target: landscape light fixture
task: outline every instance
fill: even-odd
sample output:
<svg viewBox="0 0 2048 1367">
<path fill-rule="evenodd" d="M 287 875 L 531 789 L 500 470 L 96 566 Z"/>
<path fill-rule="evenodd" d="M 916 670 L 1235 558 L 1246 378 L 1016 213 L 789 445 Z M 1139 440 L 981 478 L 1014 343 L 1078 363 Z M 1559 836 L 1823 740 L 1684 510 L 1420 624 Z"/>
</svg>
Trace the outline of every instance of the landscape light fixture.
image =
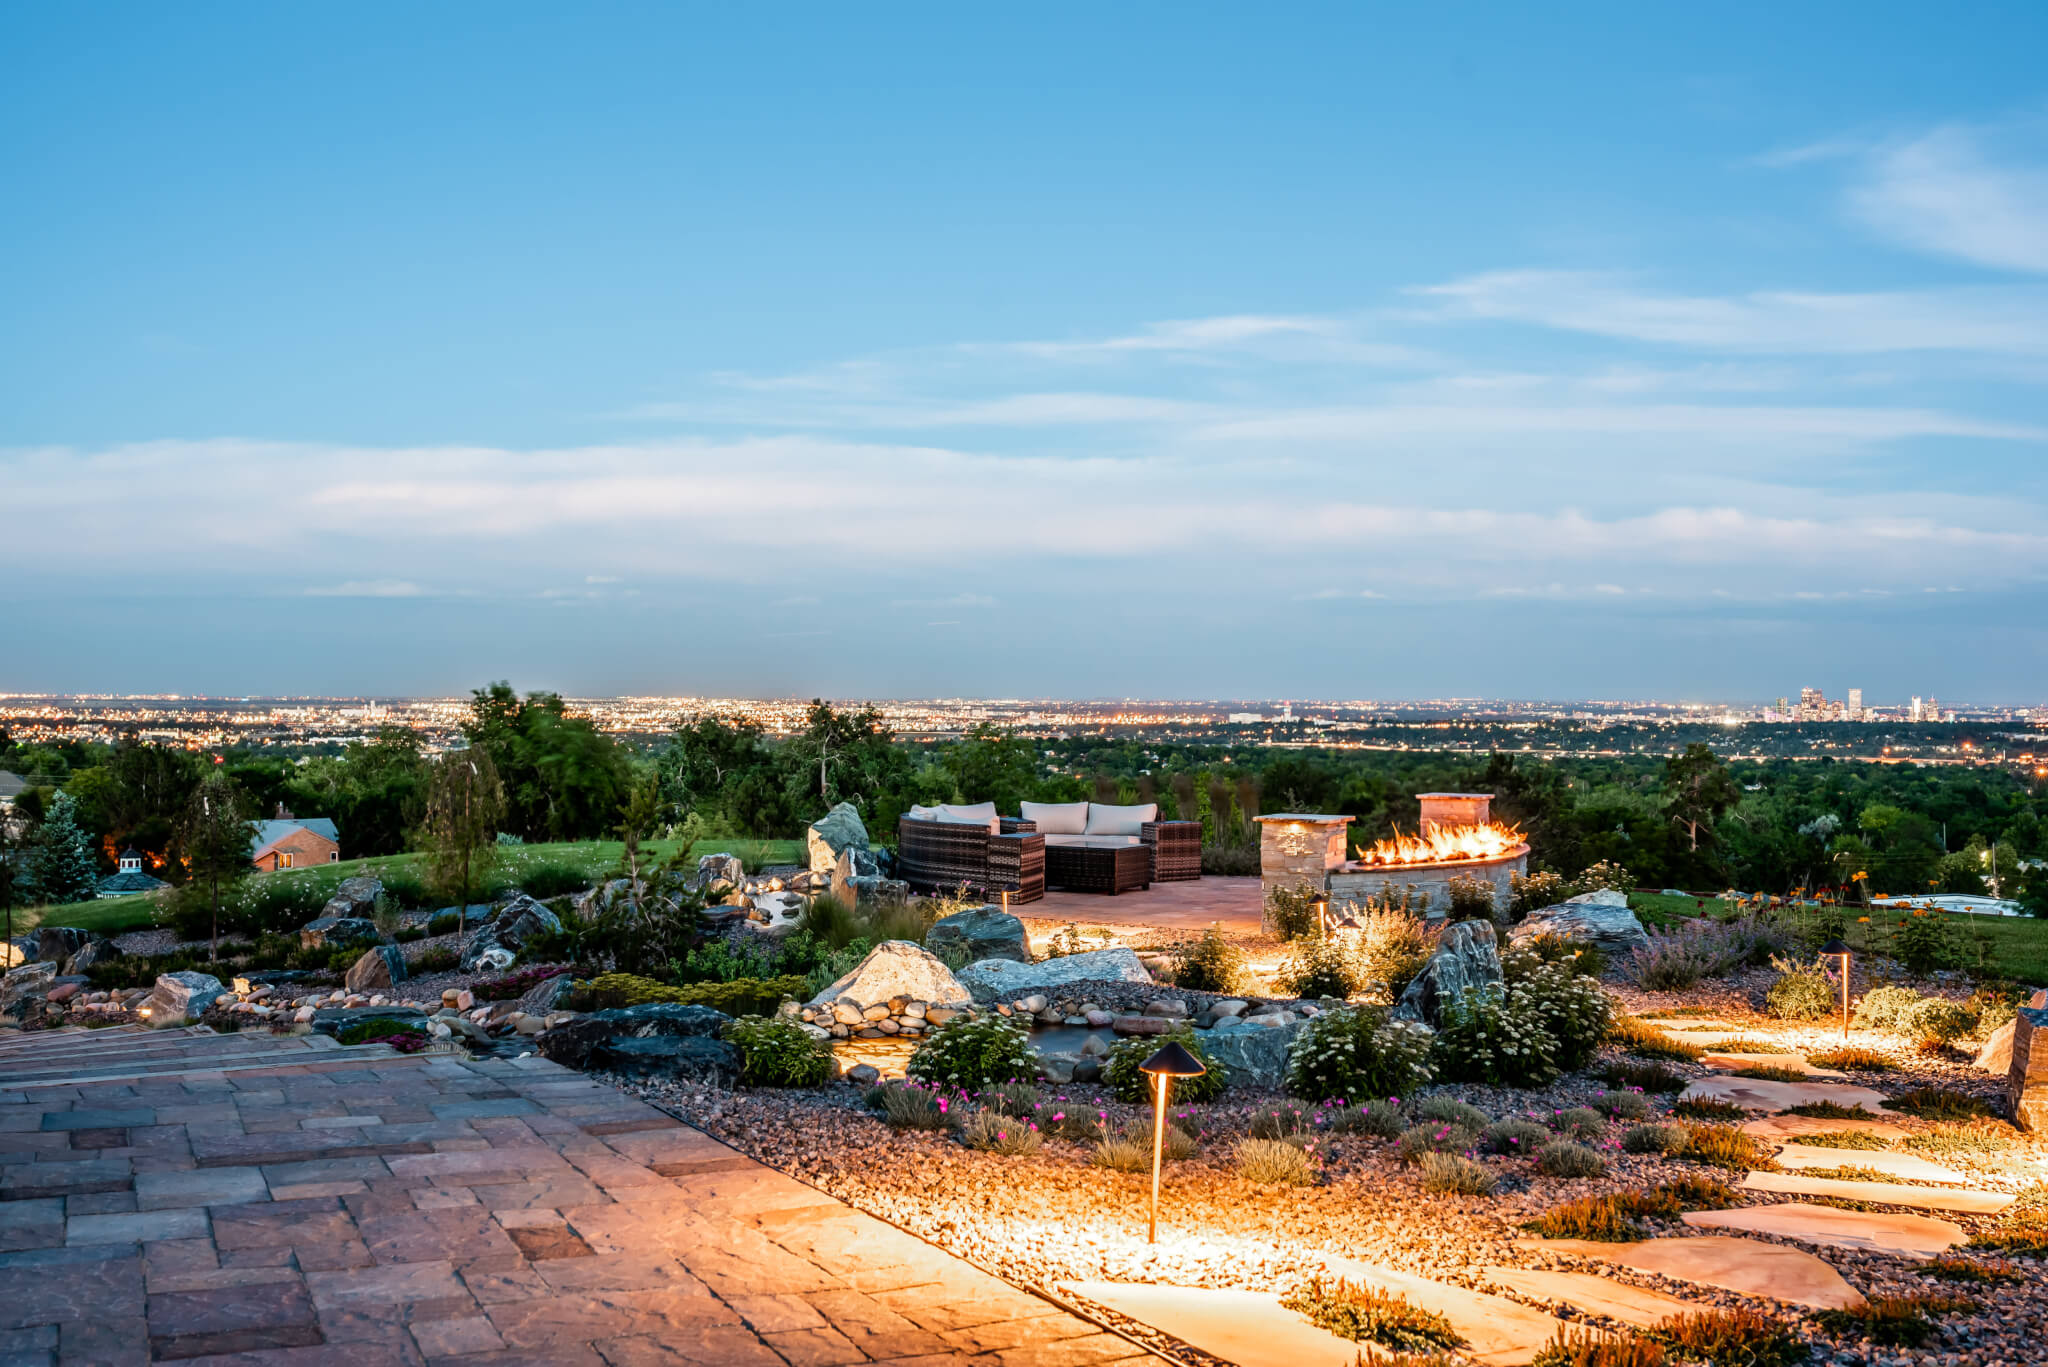
<svg viewBox="0 0 2048 1367">
<path fill-rule="evenodd" d="M 1843 1043 L 1847 1044 L 1849 1033 L 1849 1018 L 1850 970 L 1851 948 L 1837 936 L 1826 942 L 1818 952 L 1825 956 L 1839 956 L 1841 961 L 1842 981 L 1842 1003 Z"/>
<path fill-rule="evenodd" d="M 1140 1065 L 1140 1070 L 1150 1076 L 1155 1096 L 1155 1117 L 1152 1162 L 1152 1179 L 1148 1243 L 1155 1243 L 1166 1109 L 1173 1078 L 1202 1076 L 1207 1070 L 1206 1065 L 1178 1042 L 1169 1042 Z"/>
<path fill-rule="evenodd" d="M 1329 903 L 1327 897 L 1320 897 L 1314 903 L 1318 920 L 1318 934 L 1326 939 L 1329 930 L 1327 916 Z"/>
</svg>

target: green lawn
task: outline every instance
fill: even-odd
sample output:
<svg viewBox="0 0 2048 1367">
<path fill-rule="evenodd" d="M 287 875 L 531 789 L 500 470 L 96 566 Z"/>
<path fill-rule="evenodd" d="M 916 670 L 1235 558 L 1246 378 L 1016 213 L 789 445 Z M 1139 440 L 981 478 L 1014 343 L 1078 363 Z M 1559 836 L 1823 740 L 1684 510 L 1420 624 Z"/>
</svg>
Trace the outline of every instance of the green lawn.
<svg viewBox="0 0 2048 1367">
<path fill-rule="evenodd" d="M 42 924 L 73 926 L 110 935 L 157 925 L 157 904 L 148 893 L 123 897 L 25 909 L 15 913 L 15 934 Z M 616 840 L 538 844 L 502 848 L 499 876 L 507 886 L 516 886 L 526 872 L 545 866 L 571 867 L 593 882 L 618 867 L 624 846 Z M 421 879 L 425 856 L 415 853 L 339 862 L 307 869 L 252 875 L 256 877 L 307 883 L 327 895 L 344 879 L 373 870 Z M 720 852 L 739 854 L 750 871 L 770 863 L 804 863 L 803 842 L 795 840 L 702 840 L 692 846 L 691 857 Z M 644 846 L 658 859 L 666 858 L 677 848 L 673 842 L 651 841 Z"/>
<path fill-rule="evenodd" d="M 1994 975 L 2037 986 L 2048 982 L 2048 920 L 2036 918 L 2010 918 L 1958 915 L 1953 918 L 1968 939 L 1982 941 L 1986 970 Z M 1686 918 L 1707 914 L 1721 919 L 1736 914 L 1736 904 L 1718 899 L 1707 899 L 1703 908 L 1698 899 L 1639 892 L 1630 895 L 1630 906 L 1648 926 L 1668 926 Z M 1853 950 L 1864 951 L 1872 944 L 1872 933 L 1882 925 L 1883 910 L 1873 912 L 1873 922 L 1866 924 L 1854 920 L 1861 912 L 1852 908 L 1846 940 Z"/>
</svg>

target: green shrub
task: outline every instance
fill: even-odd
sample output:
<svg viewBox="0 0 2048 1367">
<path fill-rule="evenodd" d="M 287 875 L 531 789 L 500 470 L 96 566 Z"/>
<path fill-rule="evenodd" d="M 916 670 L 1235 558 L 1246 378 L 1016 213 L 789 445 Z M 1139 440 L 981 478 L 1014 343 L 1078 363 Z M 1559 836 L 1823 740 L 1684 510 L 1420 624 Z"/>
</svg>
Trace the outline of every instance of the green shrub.
<svg viewBox="0 0 2048 1367">
<path fill-rule="evenodd" d="M 1448 1096 L 1438 1095 L 1425 1098 L 1414 1107 L 1414 1114 L 1419 1120 L 1449 1122 L 1476 1131 L 1483 1131 L 1492 1121 L 1492 1117 L 1477 1107 Z"/>
<path fill-rule="evenodd" d="M 1916 910 L 1891 923 L 1884 938 L 1884 948 L 1913 976 L 1925 976 L 1940 968 L 1956 967 L 1961 963 L 1962 949 L 1958 925 L 1947 912 Z"/>
<path fill-rule="evenodd" d="M 1732 1127 L 1708 1124 L 1689 1124 L 1686 1147 L 1679 1157 L 1735 1171 L 1776 1169 L 1775 1151 L 1768 1145 Z"/>
<path fill-rule="evenodd" d="M 1604 1175 L 1607 1163 L 1596 1151 L 1582 1144 L 1558 1138 L 1538 1151 L 1535 1164 L 1537 1171 L 1547 1176 L 1562 1178 L 1589 1178 Z"/>
<path fill-rule="evenodd" d="M 1184 1028 L 1164 1037 L 1134 1036 L 1111 1047 L 1102 1064 L 1102 1080 L 1121 1101 L 1148 1104 L 1153 1100 L 1150 1079 L 1140 1066 L 1170 1040 L 1179 1043 L 1205 1065 L 1207 1071 L 1199 1076 L 1174 1078 L 1170 1100 L 1194 1104 L 1212 1101 L 1222 1094 L 1228 1080 L 1228 1068 L 1208 1052 L 1198 1031 Z"/>
<path fill-rule="evenodd" d="M 1480 1137 L 1481 1146 L 1488 1152 L 1518 1157 L 1530 1157 L 1553 1138 L 1548 1128 L 1532 1120 L 1518 1117 L 1506 1117 L 1487 1126 Z"/>
<path fill-rule="evenodd" d="M 1278 986 L 1295 997 L 1349 999 L 1366 985 L 1365 971 L 1355 951 L 1345 938 L 1312 933 L 1296 939 L 1290 949 L 1288 960 L 1277 976 Z"/>
<path fill-rule="evenodd" d="M 1036 1084 L 1022 1081 L 1013 1081 L 1000 1084 L 984 1091 L 977 1098 L 983 1106 L 1005 1116 L 1036 1119 L 1040 1103 L 1040 1091 Z"/>
<path fill-rule="evenodd" d="M 2031 994 L 2026 987 L 2011 982 L 1987 982 L 1978 987 L 1965 1005 L 1976 1016 L 1978 1033 L 1987 1035 L 2015 1018 L 2018 1008 L 2028 1000 Z"/>
<path fill-rule="evenodd" d="M 1043 1146 L 1043 1135 L 1034 1122 L 990 1109 L 975 1111 L 960 1128 L 960 1140 L 969 1148 L 1012 1156 L 1022 1156 L 1037 1153 Z"/>
<path fill-rule="evenodd" d="M 960 1110 L 947 1095 L 936 1088 L 910 1083 L 891 1081 L 868 1089 L 863 1099 L 870 1108 L 880 1110 L 891 1128 L 927 1131 L 939 1131 L 951 1128 Z"/>
<path fill-rule="evenodd" d="M 1592 1108 L 1613 1119 L 1639 1120 L 1648 1116 L 1650 1112 L 1649 1100 L 1639 1091 L 1604 1091 L 1596 1094 L 1590 1104 Z"/>
<path fill-rule="evenodd" d="M 1291 1094 L 1312 1101 L 1353 1101 L 1397 1099 L 1430 1080 L 1431 1033 L 1425 1028 L 1393 1020 L 1385 1007 L 1359 1006 L 1327 1011 L 1302 1025 L 1290 1050 L 1286 1087 Z"/>
<path fill-rule="evenodd" d="M 1511 961 L 1517 970 L 1509 980 L 1509 999 L 1541 1025 L 1555 1042 L 1554 1057 L 1560 1069 L 1571 1071 L 1586 1067 L 1607 1035 L 1614 1014 L 1612 1000 L 1594 978 L 1575 970 L 1569 961 L 1545 962 L 1512 951 L 1504 960 L 1504 970 Z"/>
<path fill-rule="evenodd" d="M 1631 1126 L 1623 1135 L 1622 1146 L 1624 1152 L 1635 1154 L 1657 1154 L 1675 1156 L 1683 1153 L 1689 1142 L 1689 1133 L 1684 1125 L 1662 1123 L 1645 1123 Z"/>
<path fill-rule="evenodd" d="M 1808 1358 L 1808 1348 L 1793 1330 L 1768 1314 L 1748 1308 L 1712 1310 L 1683 1314 L 1661 1322 L 1652 1332 L 1658 1340 L 1678 1350 L 1680 1355 L 1714 1367 L 1792 1367 Z"/>
<path fill-rule="evenodd" d="M 1395 1137 L 1407 1126 L 1400 1104 L 1394 1100 L 1365 1100 L 1348 1105 L 1329 1106 L 1322 1111 L 1324 1127 L 1332 1134 L 1358 1133 L 1388 1140 Z"/>
<path fill-rule="evenodd" d="M 676 987 L 636 975 L 609 972 L 590 980 L 584 991 L 593 1008 L 641 1005 L 654 1002 L 703 1005 L 733 1016 L 763 1015 L 775 1012 L 783 1001 L 801 998 L 807 985 L 803 976 L 791 975 L 777 978 L 698 982 Z"/>
<path fill-rule="evenodd" d="M 1399 1352 L 1424 1352 L 1462 1347 L 1466 1341 L 1443 1315 L 1411 1304 L 1404 1297 L 1341 1280 L 1328 1283 L 1316 1277 L 1286 1296 L 1280 1303 L 1328 1333 L 1357 1342 L 1371 1342 Z"/>
<path fill-rule="evenodd" d="M 744 1017 L 732 1021 L 723 1028 L 723 1037 L 739 1049 L 742 1060 L 739 1080 L 743 1085 L 771 1087 L 808 1087 L 820 1085 L 831 1076 L 832 1056 L 827 1044 L 808 1033 L 799 1022 L 781 1017 Z"/>
<path fill-rule="evenodd" d="M 409 963 L 408 970 L 412 977 L 456 971 L 460 965 L 460 958 L 455 950 L 444 947 L 436 947 L 423 952 Z"/>
<path fill-rule="evenodd" d="M 1582 892 L 1603 891 L 1616 891 L 1625 894 L 1635 892 L 1639 881 L 1629 870 L 1615 862 L 1603 860 L 1585 868 L 1574 881 Z"/>
<path fill-rule="evenodd" d="M 1766 1013 L 1780 1019 L 1801 1022 L 1823 1020 L 1834 1014 L 1837 1003 L 1835 990 L 1821 972 L 1814 968 L 1787 966 L 1768 990 L 1766 996 Z"/>
<path fill-rule="evenodd" d="M 1034 1079 L 1038 1074 L 1038 1062 L 1023 1028 L 992 1012 L 983 1015 L 954 1017 L 928 1037 L 914 1050 L 905 1071 L 915 1080 L 971 1092 L 982 1091 L 1002 1082 Z"/>
<path fill-rule="evenodd" d="M 1266 921 L 1283 941 L 1291 941 L 1316 933 L 1319 927 L 1318 904 L 1328 901 L 1325 892 L 1304 881 L 1293 888 L 1276 886 L 1268 890 L 1265 897 Z"/>
<path fill-rule="evenodd" d="M 1223 937 L 1218 929 L 1212 926 L 1196 941 L 1176 944 L 1171 951 L 1173 984 L 1182 989 L 1230 994 L 1245 990 L 1248 980 L 1243 950 Z"/>
<path fill-rule="evenodd" d="M 1316 1182 L 1316 1163 L 1303 1147 L 1283 1141 L 1246 1138 L 1237 1144 L 1235 1154 L 1239 1175 L 1250 1182 L 1263 1185 L 1308 1186 Z"/>
<path fill-rule="evenodd" d="M 1561 965 L 1575 974 L 1597 979 L 1608 969 L 1608 961 L 1603 950 L 1588 940 L 1546 932 L 1516 942 L 1512 949 L 1502 955 L 1503 970 L 1512 981 L 1516 975 L 1510 961 L 1532 960 L 1537 963 Z"/>
<path fill-rule="evenodd" d="M 1479 1131 L 1455 1123 L 1436 1121 L 1411 1126 L 1400 1134 L 1397 1143 L 1397 1153 L 1402 1166 L 1409 1166 L 1420 1162 L 1425 1155 L 1432 1153 L 1461 1153 L 1473 1149 L 1479 1140 Z"/>
<path fill-rule="evenodd" d="M 1924 1045 L 1945 1046 L 1970 1033 L 1976 1026 L 1976 1019 L 1964 1005 L 1943 999 L 1930 997 L 1922 1000 L 1899 1015 L 1898 1031 Z"/>
<path fill-rule="evenodd" d="M 1977 1309 L 1973 1302 L 1947 1293 L 1921 1292 L 1901 1295 L 1872 1296 L 1857 1310 L 1821 1310 L 1813 1318 L 1830 1333 L 1862 1339 L 1887 1347 L 1924 1347 L 1937 1332 L 1936 1315 Z"/>
<path fill-rule="evenodd" d="M 561 863 L 541 863 L 526 869 L 518 876 L 518 886 L 531 897 L 543 901 L 556 897 L 581 893 L 592 886 L 592 880 L 581 868 Z"/>
<path fill-rule="evenodd" d="M 1432 951 L 1432 940 L 1421 918 L 1402 909 L 1370 904 L 1353 915 L 1361 927 L 1351 935 L 1356 945 L 1357 964 L 1364 986 L 1389 1003 L 1395 1001 L 1425 965 Z"/>
<path fill-rule="evenodd" d="M 1440 1194 L 1491 1195 L 1498 1185 L 1498 1177 L 1482 1163 L 1455 1154 L 1429 1153 L 1423 1156 L 1420 1163 L 1422 1184 L 1426 1190 Z"/>
<path fill-rule="evenodd" d="M 462 914 L 455 911 L 443 911 L 432 916 L 427 925 L 427 932 L 430 937 L 439 937 L 455 933 L 462 929 Z"/>
<path fill-rule="evenodd" d="M 1608 1120 L 1600 1111 L 1587 1107 L 1573 1107 L 1558 1112 L 1553 1116 L 1552 1125 L 1556 1132 L 1570 1139 L 1584 1143 L 1596 1140 L 1605 1134 Z"/>
<path fill-rule="evenodd" d="M 1990 1106 L 1979 1098 L 1957 1090 L 1935 1086 L 1915 1088 L 1883 1103 L 1885 1109 L 1912 1115 L 1931 1121 L 1962 1121 L 1992 1116 Z"/>
<path fill-rule="evenodd" d="M 1510 874 L 1510 914 L 1517 923 L 1533 912 L 1561 904 L 1583 890 L 1553 871 L 1540 871 L 1530 875 Z"/>
<path fill-rule="evenodd" d="M 1900 1015 L 1915 1006 L 1921 999 L 1919 994 L 1907 988 L 1895 986 L 1881 986 L 1868 991 L 1856 1004 L 1853 1015 L 1855 1024 L 1868 1028 L 1898 1033 Z"/>
<path fill-rule="evenodd" d="M 1519 989 L 1488 988 L 1468 989 L 1458 997 L 1440 1004 L 1440 1015 L 1431 1055 L 1436 1074 L 1447 1079 L 1521 1088 L 1545 1086 L 1558 1076 L 1557 1043 L 1529 1000 L 1519 995 Z"/>
<path fill-rule="evenodd" d="M 1686 1077 L 1662 1064 L 1619 1061 L 1605 1066 L 1598 1076 L 1611 1089 L 1637 1089 L 1645 1093 L 1670 1094 L 1682 1092 L 1690 1082 Z"/>
<path fill-rule="evenodd" d="M 1475 919 L 1493 921 L 1497 913 L 1497 891 L 1490 880 L 1471 876 L 1455 875 L 1447 881 L 1448 904 L 1447 919 L 1451 922 Z"/>
<path fill-rule="evenodd" d="M 1530 1367 L 1666 1367 L 1667 1360 L 1661 1345 L 1654 1340 L 1635 1334 L 1616 1336 L 1600 1331 L 1560 1325 L 1554 1337 L 1543 1346 L 1531 1361 Z"/>
<path fill-rule="evenodd" d="M 424 927 L 415 925 L 401 927 L 393 932 L 392 938 L 395 943 L 408 943 L 418 941 L 427 938 L 427 933 Z"/>
</svg>

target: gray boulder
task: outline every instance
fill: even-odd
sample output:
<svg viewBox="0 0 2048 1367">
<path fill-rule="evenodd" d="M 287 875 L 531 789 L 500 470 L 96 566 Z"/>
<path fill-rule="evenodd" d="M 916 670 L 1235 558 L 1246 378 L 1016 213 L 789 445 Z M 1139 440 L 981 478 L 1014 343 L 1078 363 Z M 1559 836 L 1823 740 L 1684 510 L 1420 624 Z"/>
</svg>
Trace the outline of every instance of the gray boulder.
<svg viewBox="0 0 2048 1367">
<path fill-rule="evenodd" d="M 639 1006 L 595 1012 L 564 1023 L 537 1036 L 536 1044 L 543 1056 L 565 1066 L 580 1069 L 592 1067 L 601 1050 L 614 1040 L 653 1038 L 657 1036 L 713 1039 L 732 1018 L 705 1006 L 668 1003 L 650 1003 Z"/>
<path fill-rule="evenodd" d="M 75 952 L 67 962 L 65 972 L 73 974 L 83 974 L 92 967 L 110 962 L 121 957 L 123 953 L 111 940 L 100 938 L 91 941 Z"/>
<path fill-rule="evenodd" d="M 739 1074 L 742 1059 L 736 1046 L 724 1040 L 698 1037 L 652 1036 L 607 1039 L 593 1049 L 586 1067 L 628 1078 L 663 1077 L 730 1086 Z"/>
<path fill-rule="evenodd" d="M 347 991 L 366 994 L 384 991 L 408 979 L 408 969 L 402 949 L 395 945 L 380 945 L 368 949 L 347 972 L 345 982 Z"/>
<path fill-rule="evenodd" d="M 375 944 L 382 938 L 374 923 L 366 919 L 323 915 L 302 927 L 300 931 L 301 947 L 305 949 L 330 949 Z"/>
<path fill-rule="evenodd" d="M 423 1024 L 427 1018 L 425 1012 L 419 1007 L 400 1004 L 389 1004 L 381 1006 L 359 1007 L 323 1007 L 316 1010 L 310 1024 L 314 1033 L 336 1036 L 351 1025 L 371 1020 L 394 1019 Z"/>
<path fill-rule="evenodd" d="M 1225 1017 L 1199 1037 L 1204 1049 L 1228 1070 L 1227 1081 L 1230 1087 L 1246 1087 L 1276 1091 L 1282 1089 L 1286 1076 L 1290 1051 L 1305 1022 L 1297 1021 L 1284 1025 L 1270 1027 L 1251 1024 L 1241 1018 Z"/>
<path fill-rule="evenodd" d="M 360 875 L 343 880 L 322 910 L 322 917 L 345 918 L 366 918 L 374 911 L 377 899 L 384 892 L 380 878 L 374 875 Z"/>
<path fill-rule="evenodd" d="M 465 973 L 488 972 L 501 972 L 510 967 L 517 958 L 517 951 L 501 941 L 494 925 L 486 925 L 478 928 L 464 940 L 459 960 L 459 969 Z"/>
<path fill-rule="evenodd" d="M 728 891 L 739 886 L 745 879 L 743 860 L 739 856 L 728 853 L 717 853 L 700 857 L 696 873 L 689 883 L 692 888 L 707 894 Z"/>
<path fill-rule="evenodd" d="M 840 802 L 807 829 L 806 839 L 809 868 L 813 873 L 830 873 L 837 865 L 842 854 L 852 853 L 855 876 L 877 876 L 880 871 L 872 851 L 868 834 L 857 809 L 850 802 Z"/>
<path fill-rule="evenodd" d="M 551 910 L 524 892 L 515 895 L 502 906 L 491 924 L 500 942 L 516 951 L 521 951 L 533 939 L 544 934 L 558 933 L 563 929 L 561 919 Z"/>
<path fill-rule="evenodd" d="M 1610 963 L 1651 943 L 1647 931 L 1627 905 L 1625 894 L 1604 890 L 1580 895 L 1560 904 L 1533 912 L 1510 932 L 1511 941 L 1518 942 L 1544 935 L 1586 941 L 1603 951 Z"/>
<path fill-rule="evenodd" d="M 1150 983 L 1154 981 L 1135 951 L 1120 947 L 1111 949 L 1062 956 L 1035 963 L 1022 963 L 1006 958 L 985 959 L 971 964 L 956 976 L 978 1001 L 1004 1000 L 1033 991 L 1065 987 L 1080 982 L 1096 981 Z"/>
<path fill-rule="evenodd" d="M 925 1002 L 935 1006 L 965 1006 L 973 1001 L 969 992 L 942 961 L 920 946 L 907 941 L 886 941 L 874 948 L 854 969 L 815 996 L 809 1005 L 829 1005 L 846 997 L 863 1008 L 887 1003 L 896 998 Z"/>
<path fill-rule="evenodd" d="M 12 1010 L 17 1003 L 26 998 L 45 994 L 53 984 L 58 972 L 59 965 L 48 960 L 23 964 L 10 970 L 0 980 L 0 1010 Z"/>
<path fill-rule="evenodd" d="M 962 950 L 969 961 L 1004 959 L 1026 964 L 1033 962 L 1028 939 L 1022 920 L 993 906 L 985 906 L 944 917 L 932 924 L 925 937 L 925 948 L 939 954 Z"/>
<path fill-rule="evenodd" d="M 1468 990 L 1505 984 L 1494 926 L 1486 920 L 1470 920 L 1453 923 L 1441 933 L 1434 953 L 1397 1002 L 1392 1013 L 1395 1019 L 1437 1025 L 1443 1002 L 1456 999 Z"/>
<path fill-rule="evenodd" d="M 61 926 L 48 926 L 37 929 L 34 958 L 63 964 L 97 937 L 91 932 L 77 928 Z"/>
<path fill-rule="evenodd" d="M 573 974 L 563 973 L 537 984 L 522 995 L 514 1009 L 531 1015 L 544 1016 L 564 1008 L 562 1002 L 573 993 L 575 981 Z"/>
<path fill-rule="evenodd" d="M 155 1027 L 175 1026 L 199 1015 L 226 990 L 220 980 L 207 974 L 186 970 L 159 975 L 147 1001 L 150 1023 Z"/>
</svg>

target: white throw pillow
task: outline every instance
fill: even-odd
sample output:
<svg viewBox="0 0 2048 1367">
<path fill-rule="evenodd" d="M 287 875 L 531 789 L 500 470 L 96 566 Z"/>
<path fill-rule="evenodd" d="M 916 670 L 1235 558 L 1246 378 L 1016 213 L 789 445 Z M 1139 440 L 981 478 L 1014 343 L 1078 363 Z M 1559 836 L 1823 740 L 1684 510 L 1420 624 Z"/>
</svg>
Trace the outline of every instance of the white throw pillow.
<svg viewBox="0 0 2048 1367">
<path fill-rule="evenodd" d="M 1026 801 L 1019 804 L 1022 819 L 1035 823 L 1038 833 L 1050 835 L 1080 835 L 1085 832 L 1090 804 L 1086 802 L 1064 803 L 1039 803 Z"/>
<path fill-rule="evenodd" d="M 1000 819 L 993 801 L 976 804 L 944 804 L 938 808 L 942 820 L 985 826 L 991 834 L 1000 833 Z"/>
<path fill-rule="evenodd" d="M 935 820 L 942 814 L 940 808 L 914 805 L 907 814 L 911 819 L 928 820 Z"/>
<path fill-rule="evenodd" d="M 1090 803 L 1085 833 L 1091 835 L 1113 835 L 1138 836 L 1142 834 L 1141 825 L 1156 820 L 1157 804 L 1152 803 L 1128 806 L 1115 806 Z"/>
</svg>

